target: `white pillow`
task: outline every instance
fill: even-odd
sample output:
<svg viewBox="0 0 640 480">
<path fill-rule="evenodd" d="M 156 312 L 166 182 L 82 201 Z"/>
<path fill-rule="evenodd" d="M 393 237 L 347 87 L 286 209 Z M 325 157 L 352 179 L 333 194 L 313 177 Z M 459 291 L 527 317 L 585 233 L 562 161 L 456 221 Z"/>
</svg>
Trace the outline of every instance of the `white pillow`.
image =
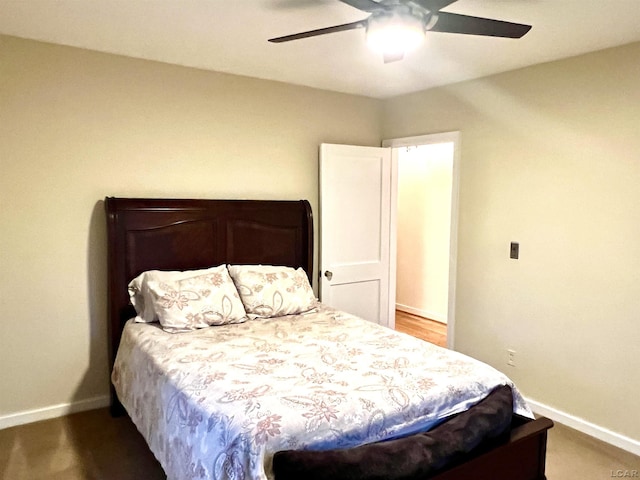
<svg viewBox="0 0 640 480">
<path fill-rule="evenodd" d="M 223 265 L 204 269 L 180 271 L 170 271 L 150 270 L 142 273 L 131 281 L 128 285 L 128 289 L 130 300 L 136 311 L 137 315 L 134 321 L 142 323 L 150 323 L 159 321 L 158 317 L 153 307 L 154 300 L 147 283 L 151 281 L 164 282 L 177 281 L 202 275 L 211 272 L 216 272 L 226 270 L 226 265 Z"/>
<path fill-rule="evenodd" d="M 250 318 L 265 318 L 302 313 L 313 309 L 317 302 L 305 272 L 302 268 L 295 269 L 291 267 L 260 265 L 229 265 L 229 272 L 234 282 L 246 311 Z"/>
<path fill-rule="evenodd" d="M 166 281 L 151 280 L 147 282 L 148 288 L 152 301 L 153 308 L 164 330 L 173 333 L 184 332 L 216 325 L 221 325 L 235 323 L 242 323 L 248 319 L 244 308 L 237 291 L 224 264 L 203 274 L 182 279 Z"/>
</svg>

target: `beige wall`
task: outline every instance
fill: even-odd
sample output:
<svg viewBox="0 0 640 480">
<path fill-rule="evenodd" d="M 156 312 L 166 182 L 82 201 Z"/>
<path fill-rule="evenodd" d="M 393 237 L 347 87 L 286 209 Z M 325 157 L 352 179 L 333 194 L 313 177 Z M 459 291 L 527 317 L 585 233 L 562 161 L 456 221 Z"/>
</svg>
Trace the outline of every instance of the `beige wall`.
<svg viewBox="0 0 640 480">
<path fill-rule="evenodd" d="M 456 348 L 508 372 L 529 398 L 632 438 L 640 440 L 640 417 L 637 413 L 640 383 L 640 43 L 397 98 L 385 102 L 383 134 L 387 138 L 461 130 L 461 174 L 455 344 Z M 520 241 L 520 260 L 509 260 L 509 241 Z M 516 368 L 506 367 L 506 348 L 516 349 Z"/>
<path fill-rule="evenodd" d="M 108 391 L 106 348 L 106 254 L 105 221 L 101 200 L 107 195 L 173 197 L 309 199 L 317 212 L 317 153 L 320 142 L 377 145 L 381 139 L 381 101 L 277 83 L 196 70 L 0 36 L 0 319 L 0 418 L 29 410 L 105 395 Z"/>
</svg>

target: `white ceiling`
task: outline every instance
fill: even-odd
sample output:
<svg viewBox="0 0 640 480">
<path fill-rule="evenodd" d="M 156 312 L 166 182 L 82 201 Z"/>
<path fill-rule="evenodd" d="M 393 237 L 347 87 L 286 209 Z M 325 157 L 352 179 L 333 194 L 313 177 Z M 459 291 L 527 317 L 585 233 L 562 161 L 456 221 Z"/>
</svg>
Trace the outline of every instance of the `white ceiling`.
<svg viewBox="0 0 640 480">
<path fill-rule="evenodd" d="M 633 42 L 640 41 L 640 0 L 460 0 L 443 10 L 534 25 L 525 37 L 518 40 L 429 32 L 425 44 L 402 61 L 386 64 L 365 46 L 363 29 L 343 32 L 281 44 L 267 43 L 268 38 L 364 19 L 368 15 L 336 0 L 0 0 L 0 33 L 38 40 L 210 70 L 225 72 L 380 98 L 416 91 Z"/>
</svg>

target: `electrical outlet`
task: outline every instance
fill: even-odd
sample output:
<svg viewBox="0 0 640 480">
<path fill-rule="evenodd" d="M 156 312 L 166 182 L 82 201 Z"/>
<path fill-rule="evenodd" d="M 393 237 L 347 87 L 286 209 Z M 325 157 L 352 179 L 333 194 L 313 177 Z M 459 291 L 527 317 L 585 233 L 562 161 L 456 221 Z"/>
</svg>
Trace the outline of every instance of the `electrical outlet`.
<svg viewBox="0 0 640 480">
<path fill-rule="evenodd" d="M 512 349 L 507 349 L 507 365 L 514 367 L 516 366 L 515 359 L 516 355 L 516 351 Z"/>
</svg>

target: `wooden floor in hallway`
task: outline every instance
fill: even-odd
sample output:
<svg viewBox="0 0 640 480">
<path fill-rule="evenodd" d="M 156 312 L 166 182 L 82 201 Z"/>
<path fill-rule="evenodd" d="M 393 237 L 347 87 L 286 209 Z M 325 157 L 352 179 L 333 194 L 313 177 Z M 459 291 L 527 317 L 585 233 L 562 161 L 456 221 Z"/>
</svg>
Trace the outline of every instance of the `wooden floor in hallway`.
<svg viewBox="0 0 640 480">
<path fill-rule="evenodd" d="M 447 342 L 446 338 L 447 332 L 447 325 L 439 322 L 398 310 L 396 310 L 396 321 L 395 326 L 396 330 L 400 331 L 443 347 L 446 347 Z"/>
</svg>

